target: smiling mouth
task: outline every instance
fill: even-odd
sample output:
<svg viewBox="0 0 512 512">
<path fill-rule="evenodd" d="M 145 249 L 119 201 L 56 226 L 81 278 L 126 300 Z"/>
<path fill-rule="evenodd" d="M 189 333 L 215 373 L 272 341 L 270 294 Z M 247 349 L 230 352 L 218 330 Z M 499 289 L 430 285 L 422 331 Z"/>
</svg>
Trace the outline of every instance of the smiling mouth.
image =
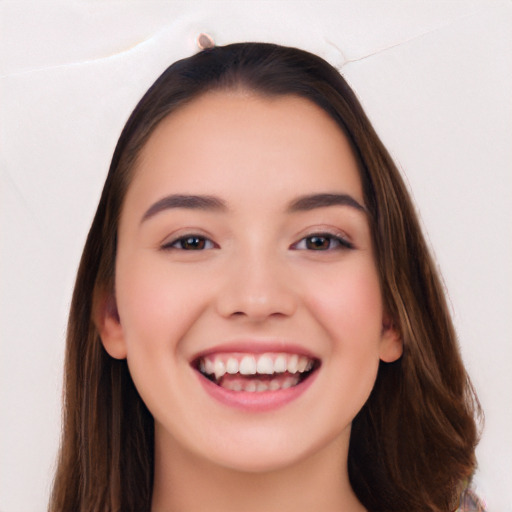
<svg viewBox="0 0 512 512">
<path fill-rule="evenodd" d="M 225 389 L 237 392 L 250 392 L 259 393 L 267 391 L 278 391 L 296 386 L 309 378 L 312 373 L 317 370 L 320 364 L 319 360 L 304 355 L 285 353 L 271 353 L 255 354 L 231 353 L 210 355 L 198 358 L 193 364 L 196 370 L 213 383 Z"/>
</svg>

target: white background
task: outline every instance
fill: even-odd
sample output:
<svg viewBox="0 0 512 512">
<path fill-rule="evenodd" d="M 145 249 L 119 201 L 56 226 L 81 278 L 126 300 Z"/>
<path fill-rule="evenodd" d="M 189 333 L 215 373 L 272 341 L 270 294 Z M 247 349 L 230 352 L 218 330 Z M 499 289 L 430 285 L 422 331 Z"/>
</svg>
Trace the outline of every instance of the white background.
<svg viewBox="0 0 512 512">
<path fill-rule="evenodd" d="M 0 1 L 0 510 L 4 512 L 45 511 L 59 435 L 61 383 L 66 319 L 77 264 L 119 133 L 132 108 L 146 89 L 171 62 L 197 51 L 195 40 L 200 31 L 210 33 L 218 44 L 254 40 L 297 46 L 318 53 L 340 69 L 361 100 L 375 126 L 407 179 L 446 283 L 464 357 L 486 413 L 486 426 L 478 452 L 480 468 L 476 478 L 477 489 L 491 512 L 512 511 L 512 267 L 512 1 L 403 1 L 189 1 L 185 2 L 66 0 L 60 1 Z"/>
</svg>

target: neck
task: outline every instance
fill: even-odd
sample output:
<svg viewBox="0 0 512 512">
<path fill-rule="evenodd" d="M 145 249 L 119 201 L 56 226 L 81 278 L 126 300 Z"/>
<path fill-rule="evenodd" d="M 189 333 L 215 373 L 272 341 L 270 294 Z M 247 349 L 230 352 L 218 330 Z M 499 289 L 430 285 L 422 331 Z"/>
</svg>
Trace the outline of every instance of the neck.
<svg viewBox="0 0 512 512">
<path fill-rule="evenodd" d="M 171 440 L 161 438 L 157 434 L 155 448 L 155 467 L 152 512 L 168 512 L 186 510 L 217 512 L 259 512 L 263 510 L 270 512 L 325 510 L 351 512 L 364 512 L 365 508 L 361 505 L 350 486 L 347 469 L 348 440 L 339 440 L 312 455 L 285 468 L 263 472 L 246 472 L 220 466 L 184 450 Z"/>
</svg>

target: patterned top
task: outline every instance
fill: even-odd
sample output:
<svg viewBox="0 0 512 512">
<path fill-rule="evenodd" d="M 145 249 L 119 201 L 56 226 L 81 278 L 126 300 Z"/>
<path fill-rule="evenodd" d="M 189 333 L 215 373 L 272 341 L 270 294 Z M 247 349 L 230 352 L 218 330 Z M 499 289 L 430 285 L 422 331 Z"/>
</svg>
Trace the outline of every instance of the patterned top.
<svg viewBox="0 0 512 512">
<path fill-rule="evenodd" d="M 461 495 L 459 507 L 457 508 L 455 512 L 485 512 L 486 510 L 482 502 L 477 496 L 470 488 L 466 488 Z"/>
</svg>

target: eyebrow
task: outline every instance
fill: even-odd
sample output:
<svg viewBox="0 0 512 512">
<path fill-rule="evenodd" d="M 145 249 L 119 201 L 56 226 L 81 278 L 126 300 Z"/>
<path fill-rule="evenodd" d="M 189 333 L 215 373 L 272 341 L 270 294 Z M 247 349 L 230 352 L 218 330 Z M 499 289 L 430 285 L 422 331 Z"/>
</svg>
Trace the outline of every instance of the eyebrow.
<svg viewBox="0 0 512 512">
<path fill-rule="evenodd" d="M 141 222 L 145 221 L 159 213 L 166 210 L 182 208 L 186 209 L 210 211 L 227 211 L 227 204 L 219 198 L 214 196 L 202 195 L 173 194 L 165 197 L 154 203 L 143 215 Z M 296 212 L 312 210 L 318 208 L 334 206 L 348 206 L 360 211 L 366 212 L 366 208 L 348 194 L 342 194 L 323 193 L 302 196 L 292 201 L 287 208 L 287 212 Z"/>
<path fill-rule="evenodd" d="M 227 209 L 225 202 L 218 198 L 213 196 L 203 195 L 194 195 L 177 194 L 164 197 L 153 204 L 144 214 L 141 221 L 142 222 L 165 210 L 181 208 L 197 210 L 216 211 L 223 211 Z"/>
<path fill-rule="evenodd" d="M 307 211 L 319 208 L 334 206 L 349 206 L 359 211 L 366 212 L 366 208 L 351 196 L 347 194 L 320 193 L 320 194 L 305 195 L 296 199 L 289 204 L 288 211 L 291 212 Z"/>
</svg>

